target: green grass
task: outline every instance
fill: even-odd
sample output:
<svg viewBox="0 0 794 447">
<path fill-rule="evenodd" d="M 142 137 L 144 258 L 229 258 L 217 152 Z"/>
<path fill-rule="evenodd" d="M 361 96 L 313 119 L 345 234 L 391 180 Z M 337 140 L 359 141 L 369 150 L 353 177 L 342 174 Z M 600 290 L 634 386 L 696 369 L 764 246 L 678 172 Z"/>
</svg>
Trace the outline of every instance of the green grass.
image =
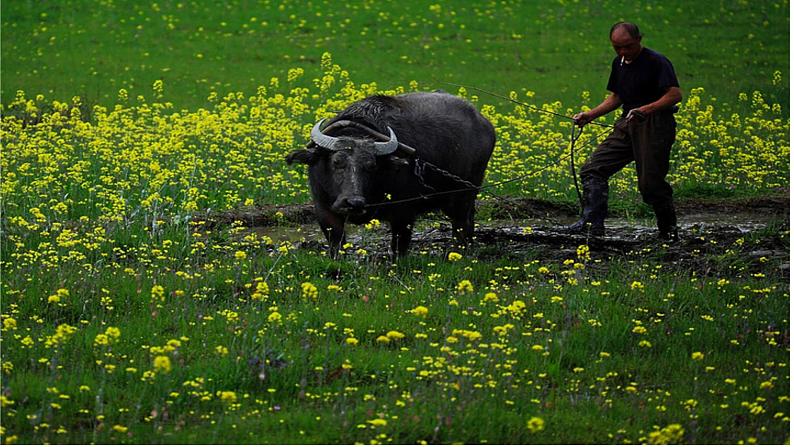
<svg viewBox="0 0 794 447">
<path fill-rule="evenodd" d="M 298 67 L 312 73 L 326 50 L 359 82 L 374 82 L 386 89 L 416 80 L 425 89 L 458 90 L 445 82 L 471 85 L 499 93 L 533 91 L 538 104 L 558 101 L 571 106 L 584 102 L 592 106 L 603 96 L 613 54 L 607 36 L 610 25 L 619 20 L 636 21 L 645 35 L 644 43 L 672 59 L 684 91 L 702 86 L 722 103 L 735 104 L 738 93 L 759 90 L 788 108 L 789 85 L 771 89 L 763 85 L 778 69 L 786 81 L 789 76 L 789 22 L 786 2 L 668 2 L 663 5 L 620 1 L 596 3 L 571 1 L 549 2 L 491 2 L 475 5 L 468 2 L 437 3 L 437 10 L 432 2 L 338 3 L 325 0 L 310 3 L 233 1 L 218 5 L 202 2 L 4 2 L 2 6 L 3 38 L 2 52 L 3 66 L 2 104 L 9 104 L 18 89 L 63 101 L 80 94 L 88 104 L 113 104 L 119 89 L 126 88 L 132 96 L 147 95 L 154 80 L 164 79 L 170 98 L 178 108 L 206 107 L 209 91 L 241 91 L 251 95 L 274 76 L 284 77 L 288 69 Z M 581 101 L 581 91 L 591 91 L 591 100 Z"/>
<path fill-rule="evenodd" d="M 421 244 L 395 265 L 385 259 L 386 229 L 360 230 L 361 239 L 338 260 L 328 259 L 314 242 L 293 247 L 282 241 L 299 237 L 288 217 L 267 232 L 275 241 L 231 222 L 211 222 L 216 213 L 309 201 L 304 168 L 284 165 L 286 151 L 304 143 L 310 122 L 360 96 L 395 87 L 458 90 L 442 81 L 473 85 L 537 104 L 561 101 L 556 110 L 567 113 L 600 99 L 613 55 L 605 34 L 618 19 L 635 20 L 646 34 L 645 44 L 671 57 L 686 93 L 670 177 L 679 198 L 746 201 L 788 189 L 789 5 L 781 2 L 643 3 L 536 2 L 440 3 L 225 2 L 2 2 L 2 230 L 0 242 L 2 301 L 2 441 L 22 443 L 255 443 L 259 444 L 448 443 L 785 443 L 790 437 L 790 300 L 788 215 L 752 233 L 711 232 L 694 226 L 678 248 L 647 244 L 637 251 L 615 255 L 593 243 L 591 260 L 568 247 L 475 244 L 456 262 L 447 257 L 451 246 Z M 568 125 L 483 96 L 475 104 L 497 124 L 499 145 L 489 165 L 488 183 L 547 168 L 535 176 L 488 191 L 496 196 L 477 222 L 488 223 L 500 198 L 522 197 L 571 206 L 576 202 L 566 163 Z M 634 173 L 627 169 L 612 179 L 612 215 L 651 216 L 638 197 Z M 154 80 L 165 80 L 165 95 L 152 97 Z M 314 85 L 324 75 L 335 79 L 332 88 Z M 303 295 L 307 283 L 317 287 L 317 299 Z M 257 284 L 266 281 L 270 293 L 256 297 Z M 326 51 L 339 67 L 320 65 Z M 529 430 L 534 417 L 543 420 L 543 430 Z M 302 67 L 304 75 L 290 81 L 289 70 Z M 25 102 L 15 101 L 17 89 L 26 91 Z M 588 126 L 583 142 L 599 133 Z M 207 215 L 208 226 L 191 221 Z M 123 87 L 130 99 L 116 98 Z"/>
<path fill-rule="evenodd" d="M 4 361 L 15 365 L 3 378 L 13 404 L 4 408 L 4 428 L 24 443 L 149 442 L 299 443 L 414 442 L 565 443 L 644 442 L 656 425 L 682 424 L 688 443 L 731 443 L 755 437 L 761 444 L 783 442 L 789 427 L 776 413 L 788 414 L 788 344 L 780 337 L 788 323 L 788 282 L 773 263 L 759 263 L 749 254 L 783 229 L 771 227 L 750 237 L 737 251 L 718 248 L 692 251 L 696 264 L 713 274 L 704 276 L 682 265 L 664 263 L 654 253 L 609 260 L 594 250 L 594 259 L 579 267 L 534 257 L 477 262 L 477 247 L 458 262 L 449 262 L 438 253 L 415 254 L 395 265 L 350 253 L 337 262 L 303 249 L 280 253 L 274 247 L 221 235 L 215 248 L 191 255 L 189 245 L 179 238 L 165 260 L 138 249 L 137 260 L 89 269 L 68 264 L 31 284 L 21 272 L 5 279 L 7 311 L 17 320 L 17 328 L 5 331 Z M 143 372 L 153 370 L 151 346 L 164 346 L 174 338 L 182 344 L 168 355 L 173 369 L 143 382 Z M 47 349 L 41 341 L 63 322 L 78 328 L 72 339 Z M 111 325 L 121 329 L 121 339 L 107 347 L 96 346 L 93 339 Z M 266 277 L 271 293 L 263 302 L 251 299 L 256 277 Z M 67 286 L 71 295 L 59 304 L 46 303 L 47 292 Z M 309 281 L 319 289 L 318 300 L 301 297 L 301 283 Z M 525 426 L 532 416 L 545 420 L 545 430 L 532 434 Z M 390 331 L 403 332 L 405 338 L 380 344 L 376 339 Z M 763 413 L 753 415 L 743 402 L 756 402 L 762 397 Z M 165 287 L 165 301 L 150 298 L 153 284 Z M 478 332 L 482 337 L 468 342 L 465 335 L 448 338 L 463 329 Z M 26 334 L 37 340 L 32 348 L 22 348 L 19 339 Z M 218 397 L 221 391 L 234 391 L 236 398 L 232 405 Z M 426 318 L 409 312 L 420 304 L 429 309 Z M 459 291 L 458 282 L 470 279 L 475 290 Z M 515 325 L 500 337 L 493 329 L 508 323 Z M 516 299 L 525 302 L 525 310 L 507 310 Z M 116 424 L 128 428 L 129 438 L 110 429 Z M 499 302 L 482 301 L 488 291 L 496 292 Z M 274 308 L 282 315 L 280 322 L 268 321 Z M 382 428 L 366 422 L 378 418 L 388 421 Z M 231 255 L 240 249 L 248 254 L 242 262 Z M 112 374 L 95 362 L 116 365 Z M 359 339 L 356 347 L 345 343 L 349 335 Z M 99 303 L 105 295 L 112 297 L 112 305 Z M 704 360 L 690 358 L 693 352 L 703 352 Z M 228 348 L 228 354 L 218 354 L 216 346 Z M 336 292 L 326 289 L 332 283 L 342 288 Z M 177 269 L 196 278 L 179 277 Z"/>
</svg>

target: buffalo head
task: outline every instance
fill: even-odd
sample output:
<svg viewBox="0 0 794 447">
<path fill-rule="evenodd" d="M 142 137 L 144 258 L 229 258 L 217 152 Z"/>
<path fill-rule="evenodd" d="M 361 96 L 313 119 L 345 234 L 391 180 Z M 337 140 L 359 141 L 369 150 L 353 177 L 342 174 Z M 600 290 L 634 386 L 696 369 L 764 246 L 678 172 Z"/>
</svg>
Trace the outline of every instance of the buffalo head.
<svg viewBox="0 0 794 447">
<path fill-rule="evenodd" d="M 324 119 L 315 125 L 311 132 L 311 143 L 308 148 L 294 151 L 285 158 L 289 164 L 297 162 L 309 165 L 312 188 L 322 190 L 327 199 L 333 212 L 341 215 L 362 216 L 366 213 L 365 205 L 380 200 L 383 193 L 377 182 L 377 172 L 386 163 L 406 164 L 392 155 L 400 145 L 393 130 L 389 127 L 388 142 L 379 142 L 372 139 L 347 136 L 336 137 L 327 135 L 321 130 Z M 374 137 L 383 135 L 354 123 L 348 123 L 349 127 L 359 130 L 363 129 Z M 332 123 L 326 131 L 343 127 L 345 123 Z"/>
</svg>

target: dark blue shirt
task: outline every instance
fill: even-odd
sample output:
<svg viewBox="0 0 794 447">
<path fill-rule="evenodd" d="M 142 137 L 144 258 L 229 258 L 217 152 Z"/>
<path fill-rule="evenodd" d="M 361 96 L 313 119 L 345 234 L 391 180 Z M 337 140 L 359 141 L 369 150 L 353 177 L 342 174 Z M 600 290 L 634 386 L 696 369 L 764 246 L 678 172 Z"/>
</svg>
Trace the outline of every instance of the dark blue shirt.
<svg viewBox="0 0 794 447">
<path fill-rule="evenodd" d="M 612 62 L 612 69 L 608 83 L 607 89 L 619 96 L 623 104 L 624 114 L 632 109 L 654 102 L 664 95 L 669 88 L 679 86 L 672 64 L 665 56 L 648 48 L 643 48 L 637 58 L 629 64 L 625 63 L 621 64 L 621 59 L 618 55 Z"/>
</svg>

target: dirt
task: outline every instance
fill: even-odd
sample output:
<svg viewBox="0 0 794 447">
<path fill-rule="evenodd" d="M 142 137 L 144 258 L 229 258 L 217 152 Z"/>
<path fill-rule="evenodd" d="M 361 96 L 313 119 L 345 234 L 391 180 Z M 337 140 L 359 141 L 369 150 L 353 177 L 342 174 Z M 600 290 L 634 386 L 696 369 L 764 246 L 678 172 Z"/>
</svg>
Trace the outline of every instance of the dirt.
<svg viewBox="0 0 794 447">
<path fill-rule="evenodd" d="M 783 194 L 764 198 L 723 200 L 689 199 L 676 202 L 679 217 L 680 241 L 668 245 L 657 239 L 653 216 L 610 216 L 607 220 L 606 236 L 594 238 L 563 233 L 562 228 L 578 219 L 578 210 L 571 206 L 530 199 L 508 198 L 478 202 L 480 214 L 486 214 L 490 219 L 479 219 L 475 232 L 474 242 L 466 249 L 467 255 L 483 259 L 538 259 L 552 261 L 576 258 L 577 246 L 588 245 L 594 259 L 631 258 L 646 258 L 708 273 L 722 269 L 730 269 L 732 262 L 756 263 L 763 257 L 765 264 L 781 274 L 789 275 L 789 197 Z M 238 220 L 251 231 L 271 237 L 275 242 L 289 241 L 299 248 L 320 251 L 325 249 L 325 242 L 317 226 L 311 205 L 289 205 L 249 208 L 199 217 L 209 227 L 224 226 Z M 411 251 L 437 253 L 442 256 L 454 248 L 448 221 L 441 214 L 430 214 L 416 223 Z M 387 259 L 389 240 L 388 224 L 374 231 L 365 231 L 362 227 L 348 226 L 348 239 L 354 246 L 364 248 L 378 258 Z M 741 239 L 749 239 L 747 244 L 736 243 Z M 725 253 L 737 255 L 735 260 Z"/>
</svg>

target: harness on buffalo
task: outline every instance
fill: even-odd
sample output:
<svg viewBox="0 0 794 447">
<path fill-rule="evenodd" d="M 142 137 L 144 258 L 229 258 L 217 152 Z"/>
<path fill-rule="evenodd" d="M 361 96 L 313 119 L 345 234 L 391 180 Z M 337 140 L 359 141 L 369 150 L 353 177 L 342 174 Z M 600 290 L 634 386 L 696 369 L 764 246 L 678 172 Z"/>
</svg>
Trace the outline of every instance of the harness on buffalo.
<svg viewBox="0 0 794 447">
<path fill-rule="evenodd" d="M 396 141 L 396 148 L 391 151 L 399 150 L 413 159 L 414 165 L 413 173 L 417 178 L 422 187 L 432 192 L 436 192 L 436 188 L 428 184 L 425 178 L 426 171 L 428 168 L 447 178 L 474 190 L 481 189 L 478 186 L 428 161 L 420 159 L 416 154 L 416 149 L 396 140 L 393 131 L 389 128 L 390 136 L 387 136 L 380 132 L 364 124 L 358 122 L 347 120 L 340 120 L 336 121 L 322 129 L 323 120 L 317 123 L 312 131 L 312 140 L 316 142 L 328 137 L 324 133 L 330 130 L 346 127 L 353 127 L 366 133 L 383 143 L 375 143 L 382 144 Z M 379 155 L 388 155 L 391 157 L 397 157 L 388 152 L 391 148 L 380 151 Z M 333 146 L 333 143 L 329 141 L 328 146 Z M 424 196 L 421 198 L 428 198 Z"/>
</svg>

